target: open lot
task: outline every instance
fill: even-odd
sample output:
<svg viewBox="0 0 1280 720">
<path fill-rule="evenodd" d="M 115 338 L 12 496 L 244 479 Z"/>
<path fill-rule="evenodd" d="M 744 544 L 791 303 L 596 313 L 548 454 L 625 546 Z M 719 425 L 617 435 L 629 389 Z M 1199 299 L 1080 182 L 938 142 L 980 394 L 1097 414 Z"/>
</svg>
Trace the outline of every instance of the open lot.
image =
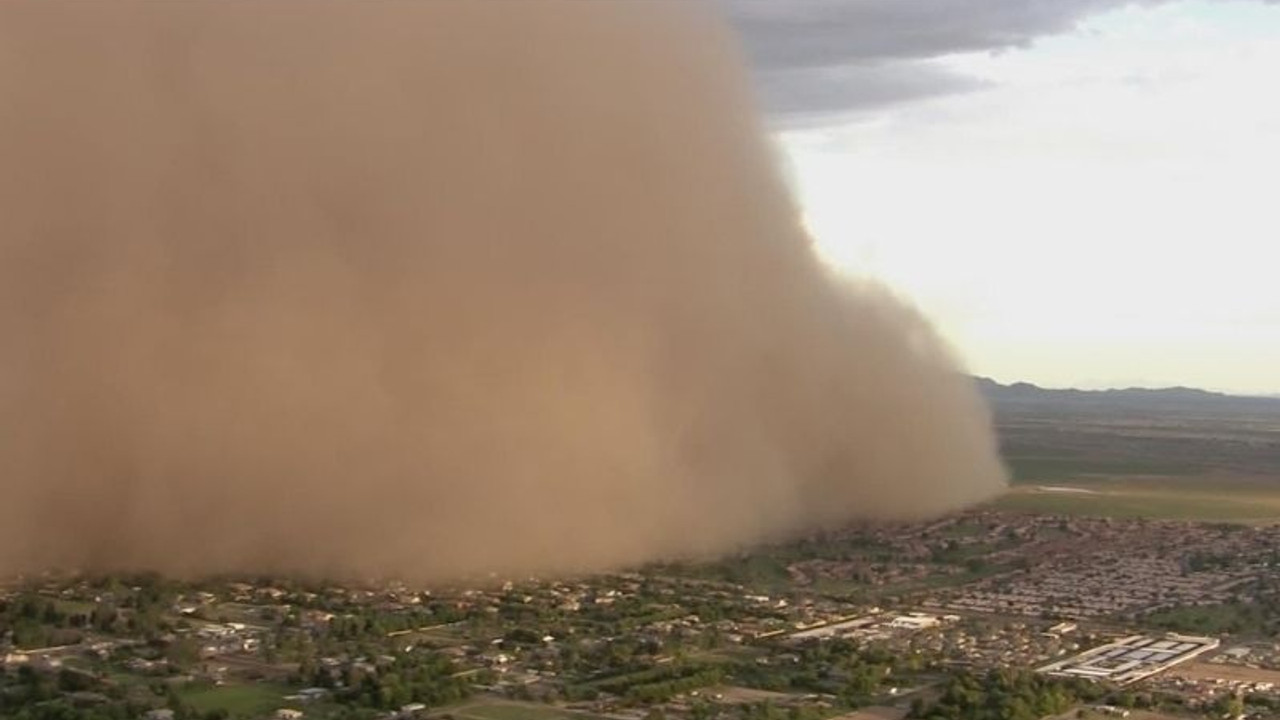
<svg viewBox="0 0 1280 720">
<path fill-rule="evenodd" d="M 719 686 L 706 689 L 703 694 L 717 699 L 727 703 L 746 703 L 770 701 L 775 701 L 790 697 L 785 693 L 735 686 Z"/>
<path fill-rule="evenodd" d="M 562 709 L 541 704 L 516 702 L 494 699 L 483 699 L 450 708 L 447 713 L 451 717 L 463 720 L 597 720 L 596 716 Z"/>
<path fill-rule="evenodd" d="M 292 705 L 282 699 L 290 691 L 283 686 L 262 683 L 191 688 L 181 692 L 182 699 L 201 713 L 222 708 L 226 710 L 233 716 L 263 714 Z"/>
<path fill-rule="evenodd" d="M 868 707 L 849 714 L 839 716 L 831 720 L 900 720 L 906 716 L 907 712 L 905 709 L 888 707 Z"/>
<path fill-rule="evenodd" d="M 1170 674 L 1192 680 L 1221 680 L 1225 682 L 1243 682 L 1248 683 L 1269 682 L 1280 686 L 1280 671 L 1234 665 L 1204 662 L 1193 662 L 1174 669 Z"/>
</svg>

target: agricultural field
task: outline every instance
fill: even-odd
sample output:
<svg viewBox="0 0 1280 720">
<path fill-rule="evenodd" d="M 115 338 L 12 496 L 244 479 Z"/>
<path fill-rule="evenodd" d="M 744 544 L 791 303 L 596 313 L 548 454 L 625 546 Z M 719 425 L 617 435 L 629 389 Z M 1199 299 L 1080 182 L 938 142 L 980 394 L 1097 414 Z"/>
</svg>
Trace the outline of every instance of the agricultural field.
<svg viewBox="0 0 1280 720">
<path fill-rule="evenodd" d="M 1047 514 L 1256 523 L 1280 521 L 1280 401 L 1226 396 L 1187 390 L 1085 392 L 982 384 L 992 409 L 1011 483 L 1010 491 L 991 505 L 996 509 Z"/>
<path fill-rule="evenodd" d="M 1063 482 L 1052 485 L 1014 484 L 1006 494 L 992 503 L 994 509 L 1043 514 L 1130 518 L 1150 518 L 1215 522 L 1260 523 L 1280 521 L 1280 487 L 1243 486 L 1207 478 L 1194 482 L 1161 482 L 1147 478 L 1137 479 L 1119 478 L 1105 481 Z"/>
<path fill-rule="evenodd" d="M 1192 476 L 1200 471 L 1196 468 L 1174 463 L 1137 459 L 1128 460 L 1118 459 L 1107 460 L 1082 457 L 1007 455 L 1006 459 L 1012 484 L 1085 481 L 1121 477 L 1147 477 L 1160 478 Z"/>
</svg>

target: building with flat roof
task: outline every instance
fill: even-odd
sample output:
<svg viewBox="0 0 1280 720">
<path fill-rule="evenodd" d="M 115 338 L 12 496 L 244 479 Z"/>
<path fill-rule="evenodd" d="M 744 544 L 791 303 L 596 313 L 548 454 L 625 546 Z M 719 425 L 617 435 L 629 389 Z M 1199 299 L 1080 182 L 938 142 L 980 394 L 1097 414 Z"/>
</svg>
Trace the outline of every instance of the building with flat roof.
<svg viewBox="0 0 1280 720">
<path fill-rule="evenodd" d="M 1135 682 L 1173 667 L 1218 647 L 1220 642 L 1214 638 L 1173 634 L 1158 637 L 1137 635 L 1124 638 L 1040 668 L 1038 672 L 1061 677 L 1073 677 L 1107 681 L 1123 685 Z"/>
</svg>

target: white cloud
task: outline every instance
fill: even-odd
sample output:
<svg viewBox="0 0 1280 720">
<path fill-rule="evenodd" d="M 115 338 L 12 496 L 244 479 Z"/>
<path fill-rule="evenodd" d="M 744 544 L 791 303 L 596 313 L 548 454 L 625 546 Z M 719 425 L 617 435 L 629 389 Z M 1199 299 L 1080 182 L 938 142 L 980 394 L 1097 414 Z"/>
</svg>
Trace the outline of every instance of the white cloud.
<svg viewBox="0 0 1280 720">
<path fill-rule="evenodd" d="M 1273 368 L 1280 365 L 1280 251 L 1273 197 L 1280 160 L 1280 96 L 1270 90 L 1280 59 L 1280 6 L 1245 3 L 1199 2 L 1117 11 L 1086 22 L 1077 32 L 1004 53 L 954 56 L 943 61 L 958 74 L 980 78 L 992 89 L 892 108 L 867 121 L 782 134 L 811 226 L 830 262 L 848 271 L 878 274 L 915 299 L 936 318 L 978 372 L 1063 384 L 1112 378 L 1191 383 L 1241 390 L 1277 390 Z"/>
</svg>

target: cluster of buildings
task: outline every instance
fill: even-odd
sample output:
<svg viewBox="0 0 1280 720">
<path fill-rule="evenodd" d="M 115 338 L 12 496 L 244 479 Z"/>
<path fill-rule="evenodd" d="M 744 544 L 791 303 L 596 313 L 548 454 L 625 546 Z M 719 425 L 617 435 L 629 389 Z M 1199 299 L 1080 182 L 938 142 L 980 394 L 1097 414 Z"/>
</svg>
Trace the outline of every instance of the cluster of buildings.
<svg viewBox="0 0 1280 720">
<path fill-rule="evenodd" d="M 938 627 L 945 623 L 957 622 L 961 618 L 953 615 L 941 616 L 920 612 L 909 612 L 905 614 L 886 613 L 876 606 L 868 610 L 867 614 L 804 626 L 786 636 L 791 641 L 802 641 L 840 637 L 869 642 L 886 640 L 904 632 L 914 632 Z"/>
<path fill-rule="evenodd" d="M 1280 566 L 1273 561 L 1280 531 L 1273 528 L 1238 528 L 1147 520 L 1073 519 L 1063 524 L 1071 534 L 1070 547 L 1028 545 L 1020 549 L 1023 568 L 940 593 L 933 603 L 954 612 L 973 612 L 1076 619 L 1134 617 L 1166 608 L 1217 604 L 1248 597 L 1252 586 L 1263 577 L 1280 577 Z"/>
<path fill-rule="evenodd" d="M 1251 568 L 1215 571 L 1188 572 L 1177 558 L 1153 553 L 1137 556 L 1112 550 L 1096 552 L 1089 557 L 1047 561 L 1032 572 L 998 579 L 958 591 L 946 601 L 946 607 L 955 611 L 1002 613 L 1042 617 L 1095 618 L 1138 613 L 1179 606 L 1217 604 L 1231 599 L 1234 590 L 1254 579 L 1257 573 Z"/>
<path fill-rule="evenodd" d="M 308 709 L 327 691 L 309 686 L 327 673 L 335 683 L 351 675 L 379 673 L 397 653 L 427 651 L 449 657 L 479 692 L 510 698 L 563 699 L 571 684 L 590 684 L 589 667 L 627 649 L 619 667 L 660 667 L 677 656 L 706 652 L 767 662 L 799 651 L 799 645 L 842 639 L 915 659 L 932 669 L 1018 667 L 1120 685 L 1137 683 L 1184 692 L 1273 692 L 1280 684 L 1252 676 L 1233 686 L 1230 673 L 1204 671 L 1208 657 L 1227 668 L 1280 662 L 1280 648 L 1218 653 L 1216 639 L 1206 637 L 1133 635 L 1144 614 L 1161 608 L 1212 604 L 1252 596 L 1261 578 L 1280 578 L 1280 529 L 1018 515 L 983 511 L 922 524 L 884 525 L 832 533 L 829 554 L 814 553 L 785 566 L 794 584 L 758 588 L 686 575 L 671 567 L 578 579 L 489 582 L 471 588 L 412 588 L 399 584 L 362 587 L 306 587 L 285 583 L 228 582 L 184 589 L 167 610 L 165 642 L 185 642 L 197 654 L 201 678 L 215 683 L 281 679 L 299 671 L 301 653 L 320 671 L 293 685 L 289 702 Z M 0 633 L 0 662 L 54 669 L 67 658 L 91 657 L 140 676 L 169 678 L 179 672 L 167 658 L 124 634 L 85 631 L 83 641 L 66 647 L 18 649 Z M 37 591 L 42 598 L 89 607 L 102 601 L 101 592 L 83 583 L 54 579 Z M 351 633 L 385 642 L 385 656 L 342 646 Z M 833 577 L 876 592 L 842 595 Z"/>
</svg>

